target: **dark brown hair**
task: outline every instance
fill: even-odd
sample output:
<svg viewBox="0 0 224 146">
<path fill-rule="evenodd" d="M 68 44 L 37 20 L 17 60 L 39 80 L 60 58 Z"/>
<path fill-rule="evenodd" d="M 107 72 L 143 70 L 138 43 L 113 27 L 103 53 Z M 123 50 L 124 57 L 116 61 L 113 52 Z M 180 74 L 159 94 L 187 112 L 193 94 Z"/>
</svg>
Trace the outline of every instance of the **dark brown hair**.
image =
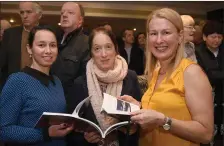
<svg viewBox="0 0 224 146">
<path fill-rule="evenodd" d="M 112 33 L 114 32 L 110 31 L 107 30 L 103 27 L 99 27 L 97 28 L 92 30 L 91 34 L 89 36 L 89 48 L 92 49 L 92 46 L 93 40 L 96 34 L 100 33 L 100 32 L 106 35 L 110 38 L 113 43 L 114 44 L 116 53 L 119 54 L 118 49 L 117 41 L 116 40 L 116 36 Z"/>
<path fill-rule="evenodd" d="M 51 27 L 47 25 L 43 25 L 41 26 L 36 26 L 30 31 L 28 39 L 28 43 L 31 48 L 32 48 L 35 37 L 35 35 L 38 31 L 42 30 L 46 30 L 52 33 L 53 33 L 53 34 L 55 37 L 56 39 L 56 34 L 54 29 Z"/>
</svg>

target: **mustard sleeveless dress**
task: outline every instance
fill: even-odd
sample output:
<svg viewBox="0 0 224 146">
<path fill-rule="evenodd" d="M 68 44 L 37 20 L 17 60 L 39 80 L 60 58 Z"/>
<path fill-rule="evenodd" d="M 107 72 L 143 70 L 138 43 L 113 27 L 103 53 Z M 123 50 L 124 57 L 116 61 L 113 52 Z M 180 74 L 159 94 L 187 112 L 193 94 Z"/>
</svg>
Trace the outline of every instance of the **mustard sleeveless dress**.
<svg viewBox="0 0 224 146">
<path fill-rule="evenodd" d="M 188 121 L 191 120 L 191 116 L 188 109 L 185 101 L 184 80 L 184 70 L 190 65 L 195 63 L 187 59 L 182 59 L 181 63 L 179 65 L 173 73 L 171 74 L 170 79 L 166 80 L 166 78 L 161 81 L 161 82 L 157 89 L 154 92 L 154 87 L 156 83 L 158 75 L 159 69 L 160 68 L 156 68 L 153 74 L 153 76 L 148 89 L 142 98 L 142 108 L 145 109 L 152 109 L 162 113 L 169 117 L 174 118 L 180 120 Z M 199 146 L 199 144 L 196 144 L 178 137 L 168 132 L 170 131 L 166 131 L 161 127 L 158 128 L 150 132 L 146 130 L 141 130 L 140 134 L 139 145 L 142 146 Z"/>
</svg>

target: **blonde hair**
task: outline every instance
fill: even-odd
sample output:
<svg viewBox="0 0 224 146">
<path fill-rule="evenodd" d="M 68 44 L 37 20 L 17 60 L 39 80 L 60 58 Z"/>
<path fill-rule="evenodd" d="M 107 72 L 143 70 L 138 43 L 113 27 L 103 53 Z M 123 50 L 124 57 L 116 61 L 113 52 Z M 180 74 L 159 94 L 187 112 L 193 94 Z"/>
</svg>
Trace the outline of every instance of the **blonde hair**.
<svg viewBox="0 0 224 146">
<path fill-rule="evenodd" d="M 171 9 L 167 8 L 161 8 L 163 9 L 159 9 L 152 12 L 148 17 L 146 25 L 147 38 L 146 45 L 146 60 L 145 73 L 148 77 L 148 83 L 150 83 L 154 69 L 155 69 L 158 61 L 151 51 L 148 44 L 149 44 L 149 25 L 150 21 L 154 18 L 161 18 L 165 19 L 169 21 L 174 25 L 177 30 L 178 34 L 179 33 L 183 32 L 183 24 L 180 15 L 175 11 Z M 183 57 L 184 44 L 183 39 L 179 42 L 179 45 L 176 54 L 174 58 L 171 62 L 168 68 L 168 75 L 167 79 L 169 78 L 173 70 L 178 66 L 181 61 Z"/>
</svg>

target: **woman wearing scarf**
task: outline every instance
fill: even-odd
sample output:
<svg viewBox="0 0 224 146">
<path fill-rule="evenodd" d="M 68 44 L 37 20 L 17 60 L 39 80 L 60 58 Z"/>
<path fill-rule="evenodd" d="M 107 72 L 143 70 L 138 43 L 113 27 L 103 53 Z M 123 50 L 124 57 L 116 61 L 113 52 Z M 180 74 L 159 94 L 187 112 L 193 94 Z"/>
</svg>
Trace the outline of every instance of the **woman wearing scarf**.
<svg viewBox="0 0 224 146">
<path fill-rule="evenodd" d="M 91 55 L 92 57 L 87 64 L 86 71 L 86 75 L 80 77 L 75 80 L 74 85 L 73 96 L 67 100 L 68 110 L 72 113 L 78 103 L 87 97 L 91 95 L 90 102 L 84 117 L 94 122 L 100 126 L 102 130 L 106 130 L 110 126 L 118 122 L 119 122 L 119 118 L 112 117 L 106 114 L 101 112 L 101 108 L 103 100 L 103 92 L 111 95 L 117 97 L 124 95 L 129 95 L 137 98 L 135 99 L 139 101 L 141 97 L 141 93 L 137 79 L 137 75 L 134 71 L 128 70 L 128 66 L 124 58 L 118 55 L 118 49 L 115 36 L 112 32 L 100 27 L 94 30 L 89 37 L 89 45 L 91 49 Z M 126 133 L 121 131 L 122 130 L 118 130 L 108 135 L 102 142 L 100 135 L 95 132 L 84 132 L 81 139 L 80 134 L 74 133 L 71 139 L 70 137 L 69 143 L 70 145 L 79 144 L 83 146 L 95 146 L 99 145 L 110 146 L 123 146 L 125 142 Z M 129 138 L 128 145 L 131 146 L 137 146 L 137 133 L 132 133 Z"/>
</svg>

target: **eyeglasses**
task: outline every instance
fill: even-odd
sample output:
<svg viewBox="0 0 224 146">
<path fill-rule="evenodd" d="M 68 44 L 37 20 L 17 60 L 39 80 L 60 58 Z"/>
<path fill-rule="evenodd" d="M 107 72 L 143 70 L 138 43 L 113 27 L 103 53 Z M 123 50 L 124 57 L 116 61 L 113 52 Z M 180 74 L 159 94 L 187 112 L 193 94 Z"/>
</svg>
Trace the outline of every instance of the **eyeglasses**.
<svg viewBox="0 0 224 146">
<path fill-rule="evenodd" d="M 195 27 L 193 26 L 183 26 L 186 28 L 193 30 L 195 30 Z"/>
</svg>

